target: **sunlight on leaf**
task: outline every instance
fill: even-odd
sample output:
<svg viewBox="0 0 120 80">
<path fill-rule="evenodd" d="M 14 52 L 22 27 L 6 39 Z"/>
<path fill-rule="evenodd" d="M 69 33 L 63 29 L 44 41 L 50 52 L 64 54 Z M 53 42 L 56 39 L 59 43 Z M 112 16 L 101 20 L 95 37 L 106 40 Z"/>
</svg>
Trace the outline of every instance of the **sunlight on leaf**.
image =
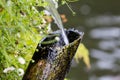
<svg viewBox="0 0 120 80">
<path fill-rule="evenodd" d="M 66 78 L 65 78 L 64 80 L 70 80 Z"/>
<path fill-rule="evenodd" d="M 75 59 L 78 64 L 79 60 L 79 59 L 83 58 L 83 60 L 87 67 L 90 68 L 90 62 L 89 57 L 89 53 L 88 49 L 84 46 L 85 45 L 81 43 L 78 48 L 75 56 Z"/>
</svg>

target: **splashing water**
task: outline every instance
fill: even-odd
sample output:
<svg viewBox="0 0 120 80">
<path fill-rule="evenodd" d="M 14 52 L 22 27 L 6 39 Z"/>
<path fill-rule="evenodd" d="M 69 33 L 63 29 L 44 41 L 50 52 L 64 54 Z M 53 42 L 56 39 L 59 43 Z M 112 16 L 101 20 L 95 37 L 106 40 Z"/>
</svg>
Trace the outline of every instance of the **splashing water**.
<svg viewBox="0 0 120 80">
<path fill-rule="evenodd" d="M 55 20 L 55 22 L 59 28 L 60 30 L 61 28 L 62 36 L 66 45 L 70 43 L 69 42 L 65 32 L 63 26 L 60 16 L 56 8 L 55 9 L 55 5 L 53 1 L 54 0 L 46 0 L 44 1 L 48 2 L 48 6 L 46 8 L 51 14 L 52 15 L 54 20 Z"/>
</svg>

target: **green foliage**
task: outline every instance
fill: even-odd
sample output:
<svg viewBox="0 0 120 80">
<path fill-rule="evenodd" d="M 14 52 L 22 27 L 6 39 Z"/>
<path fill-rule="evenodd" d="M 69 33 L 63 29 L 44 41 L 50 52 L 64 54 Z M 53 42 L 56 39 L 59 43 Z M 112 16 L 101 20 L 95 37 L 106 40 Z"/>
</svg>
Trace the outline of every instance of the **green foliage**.
<svg viewBox="0 0 120 80">
<path fill-rule="evenodd" d="M 78 48 L 75 55 L 75 59 L 78 64 L 79 60 L 79 59 L 83 58 L 84 63 L 85 63 L 89 70 L 90 68 L 90 62 L 89 57 L 89 53 L 88 49 L 84 46 L 85 45 L 81 43 Z"/>
<path fill-rule="evenodd" d="M 43 6 L 43 7 L 47 4 L 45 3 L 44 3 L 40 0 L 0 0 L 0 80 L 2 79 L 2 80 L 6 79 L 7 80 L 21 80 L 22 76 L 23 75 L 18 75 L 22 73 L 21 69 L 25 70 L 33 54 L 38 43 L 42 37 L 42 36 L 39 35 L 40 30 L 42 32 L 44 31 L 46 34 L 46 29 L 41 29 L 41 25 L 43 24 L 43 17 L 44 13 L 42 12 L 37 11 L 36 7 L 39 6 Z M 19 58 L 22 58 L 23 62 L 25 62 L 25 64 L 20 61 L 19 62 Z M 12 67 L 14 68 L 11 68 Z"/>
<path fill-rule="evenodd" d="M 75 13 L 71 7 L 70 7 L 68 3 L 71 2 L 75 2 L 79 0 L 62 0 L 62 4 L 66 4 L 70 11 L 71 11 L 74 17 L 76 15 L 76 11 Z"/>
<path fill-rule="evenodd" d="M 47 33 L 47 24 L 44 25 L 44 13 L 37 10 L 37 8 L 41 6 L 42 7 L 46 7 L 44 6 L 48 5 L 41 0 L 0 0 L 0 80 L 21 80 L 23 75 L 23 73 L 27 66 L 33 54 L 38 43 L 42 37 L 42 36 L 39 35 L 40 32 L 45 33 Z M 64 1 L 68 2 L 77 1 L 75 0 L 63 0 L 64 3 Z"/>
<path fill-rule="evenodd" d="M 70 80 L 67 78 L 63 79 L 66 80 Z"/>
<path fill-rule="evenodd" d="M 63 4 L 65 2 L 75 2 L 79 0 L 62 0 Z"/>
</svg>

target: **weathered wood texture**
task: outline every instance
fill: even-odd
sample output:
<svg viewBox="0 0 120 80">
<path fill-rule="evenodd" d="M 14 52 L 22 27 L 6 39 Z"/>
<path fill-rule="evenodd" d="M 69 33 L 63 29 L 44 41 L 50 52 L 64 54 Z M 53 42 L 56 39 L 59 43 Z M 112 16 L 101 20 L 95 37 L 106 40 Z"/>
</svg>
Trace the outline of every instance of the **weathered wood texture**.
<svg viewBox="0 0 120 80">
<path fill-rule="evenodd" d="M 61 36 L 60 31 L 55 32 L 44 39 L 38 44 L 37 49 L 34 54 L 32 58 L 33 59 L 30 63 L 23 78 L 23 80 L 64 80 L 66 74 L 69 70 L 71 62 L 73 58 L 73 56 L 74 56 L 78 46 L 79 45 L 83 35 L 84 34 L 77 31 L 71 30 L 67 30 L 66 33 L 68 37 L 70 43 L 67 45 L 65 45 L 62 37 Z M 60 40 L 59 41 L 55 40 L 56 36 L 60 38 Z M 33 61 L 34 59 L 34 63 Z"/>
</svg>

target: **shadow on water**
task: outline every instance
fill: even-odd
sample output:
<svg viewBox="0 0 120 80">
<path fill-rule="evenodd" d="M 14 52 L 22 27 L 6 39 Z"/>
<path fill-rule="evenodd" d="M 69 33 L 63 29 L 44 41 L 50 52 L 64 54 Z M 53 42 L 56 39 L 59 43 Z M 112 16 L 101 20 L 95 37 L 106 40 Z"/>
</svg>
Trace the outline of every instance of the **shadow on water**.
<svg viewBox="0 0 120 80">
<path fill-rule="evenodd" d="M 83 42 L 89 50 L 90 52 L 91 66 L 91 70 L 88 71 L 86 68 L 85 64 L 81 61 L 80 60 L 80 64 L 77 64 L 73 62 L 71 70 L 68 76 L 66 76 L 72 80 L 120 80 L 120 9 L 119 11 L 120 4 L 119 6 L 120 0 L 99 0 L 79 0 L 79 1 L 74 3 L 70 3 L 71 8 L 77 13 L 75 16 L 72 16 L 72 14 L 68 8 L 67 9 L 66 5 L 59 8 L 59 12 L 62 14 L 65 14 L 68 20 L 68 22 L 63 25 L 67 28 L 75 28 L 79 30 L 81 30 L 85 32 L 85 36 L 84 37 Z"/>
</svg>

